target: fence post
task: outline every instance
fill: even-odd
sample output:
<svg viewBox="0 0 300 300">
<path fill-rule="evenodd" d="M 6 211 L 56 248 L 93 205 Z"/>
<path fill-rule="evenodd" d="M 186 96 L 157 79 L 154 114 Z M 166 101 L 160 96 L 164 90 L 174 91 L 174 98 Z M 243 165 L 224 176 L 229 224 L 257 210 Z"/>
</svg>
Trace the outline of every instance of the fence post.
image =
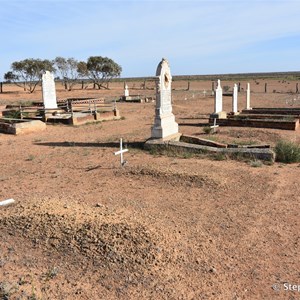
<svg viewBox="0 0 300 300">
<path fill-rule="evenodd" d="M 84 83 L 82 79 L 81 84 L 81 89 L 85 88 L 84 87 Z"/>
<path fill-rule="evenodd" d="M 89 107 L 89 111 L 91 115 L 92 114 L 91 103 L 90 101 L 92 100 L 88 100 Z"/>
<path fill-rule="evenodd" d="M 20 119 L 23 119 L 22 108 L 21 104 L 19 107 L 20 115 Z"/>
<path fill-rule="evenodd" d="M 187 91 L 188 90 L 189 92 L 190 88 L 190 81 L 188 81 Z"/>
<path fill-rule="evenodd" d="M 240 92 L 241 88 L 241 83 L 239 81 L 238 86 L 238 92 Z"/>
<path fill-rule="evenodd" d="M 3 82 L 1 82 L 0 85 L 0 93 L 3 93 Z"/>
<path fill-rule="evenodd" d="M 72 119 L 74 115 L 73 111 L 73 108 L 72 101 L 70 101 L 71 113 L 71 115 Z"/>
<path fill-rule="evenodd" d="M 296 83 L 296 93 L 298 93 L 298 83 Z"/>
<path fill-rule="evenodd" d="M 267 83 L 265 83 L 265 93 L 267 93 Z"/>
</svg>

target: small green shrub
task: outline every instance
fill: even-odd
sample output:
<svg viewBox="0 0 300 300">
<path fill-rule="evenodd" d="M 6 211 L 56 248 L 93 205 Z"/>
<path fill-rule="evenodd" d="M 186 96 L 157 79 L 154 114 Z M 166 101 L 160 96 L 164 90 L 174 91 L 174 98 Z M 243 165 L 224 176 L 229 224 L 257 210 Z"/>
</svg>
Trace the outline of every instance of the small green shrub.
<svg viewBox="0 0 300 300">
<path fill-rule="evenodd" d="M 253 167 L 262 167 L 263 163 L 259 160 L 255 159 L 255 160 L 250 161 L 250 166 Z"/>
<path fill-rule="evenodd" d="M 204 127 L 203 128 L 203 132 L 207 134 L 210 134 L 213 130 L 210 126 L 206 126 Z"/>
<path fill-rule="evenodd" d="M 276 161 L 278 162 L 289 163 L 300 162 L 300 146 L 292 142 L 286 141 L 279 141 L 276 145 L 274 151 L 275 149 L 276 157 Z"/>
<path fill-rule="evenodd" d="M 28 161 L 32 161 L 36 158 L 35 157 L 34 155 L 29 155 L 27 159 L 25 160 Z"/>
<path fill-rule="evenodd" d="M 230 86 L 225 85 L 224 87 L 223 85 L 223 90 L 224 92 L 228 92 L 230 90 Z"/>
<path fill-rule="evenodd" d="M 219 153 L 221 152 L 217 153 L 213 155 L 213 159 L 217 161 L 222 161 L 227 160 L 227 156 L 223 153 Z"/>
<path fill-rule="evenodd" d="M 21 114 L 20 111 L 10 110 L 12 111 L 7 112 L 5 115 L 6 118 L 15 119 L 19 119 L 21 118 Z"/>
</svg>

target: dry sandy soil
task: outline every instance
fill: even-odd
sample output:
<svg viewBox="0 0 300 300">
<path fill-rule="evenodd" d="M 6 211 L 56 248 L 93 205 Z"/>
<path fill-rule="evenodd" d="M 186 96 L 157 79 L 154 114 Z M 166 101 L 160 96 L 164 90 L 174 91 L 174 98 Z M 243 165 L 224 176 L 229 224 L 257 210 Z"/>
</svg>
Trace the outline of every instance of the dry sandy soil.
<svg viewBox="0 0 300 300">
<path fill-rule="evenodd" d="M 278 163 L 253 167 L 250 162 L 229 160 L 218 161 L 208 157 L 172 157 L 155 155 L 140 149 L 141 144 L 150 137 L 150 129 L 154 119 L 154 103 L 118 103 L 122 120 L 80 126 L 48 125 L 45 132 L 20 136 L 0 134 L 0 200 L 11 198 L 16 200 L 16 204 L 0 208 L 0 299 L 236 299 L 300 299 L 300 292 L 291 290 L 300 286 L 300 257 L 299 217 L 300 171 L 299 164 L 286 165 Z M 213 109 L 213 97 L 203 97 L 203 89 L 210 89 L 211 82 L 191 82 L 191 91 L 184 91 L 187 82 L 174 82 L 173 110 L 182 133 L 206 137 L 199 123 L 208 122 L 204 119 Z M 215 137 L 221 141 L 269 143 L 273 146 L 281 138 L 299 142 L 299 132 L 265 129 L 222 127 Z M 253 89 L 252 106 L 280 107 L 300 104 L 293 100 L 295 95 L 283 93 L 266 93 Z M 59 99 L 81 96 L 109 97 L 122 95 L 122 84 L 114 84 L 108 92 L 89 89 L 67 92 L 57 86 Z M 0 105 L 31 100 L 41 100 L 41 90 L 29 95 L 18 89 L 4 87 L 4 93 L 0 95 Z M 119 158 L 113 155 L 122 136 L 129 149 L 125 156 L 128 163 L 122 168 L 119 164 Z M 128 83 L 131 94 L 154 95 L 154 90 L 138 90 L 139 84 Z M 274 81 L 272 90 L 289 89 L 288 84 Z M 245 94 L 240 93 L 239 109 L 245 105 Z M 225 110 L 230 111 L 230 97 L 225 97 Z M 264 86 L 262 82 L 253 86 Z"/>
</svg>

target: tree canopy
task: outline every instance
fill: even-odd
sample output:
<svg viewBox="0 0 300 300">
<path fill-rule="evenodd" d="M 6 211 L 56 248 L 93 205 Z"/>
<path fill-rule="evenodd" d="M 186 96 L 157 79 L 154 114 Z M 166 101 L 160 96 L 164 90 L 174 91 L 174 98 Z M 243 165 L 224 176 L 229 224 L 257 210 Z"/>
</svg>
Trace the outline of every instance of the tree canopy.
<svg viewBox="0 0 300 300">
<path fill-rule="evenodd" d="M 11 70 L 4 75 L 4 79 L 10 81 L 14 82 L 16 85 L 24 87 L 24 89 L 32 93 L 35 89 L 37 85 L 41 82 L 41 76 L 42 72 L 48 71 L 52 72 L 55 71 L 53 64 L 50 60 L 46 60 L 36 59 L 32 58 L 14 62 L 11 65 Z"/>
<path fill-rule="evenodd" d="M 57 69 L 56 73 L 59 73 L 64 82 L 65 86 L 67 90 L 71 91 L 73 86 L 75 85 L 79 76 L 78 71 L 77 73 L 78 65 L 78 61 L 73 58 L 56 57 L 53 61 L 53 62 Z"/>
<path fill-rule="evenodd" d="M 107 84 L 112 78 L 120 76 L 123 68 L 111 59 L 106 57 L 98 56 L 92 56 L 88 58 L 86 63 L 82 61 L 78 63 L 78 72 L 80 76 L 85 77 L 91 79 L 96 86 L 100 89 L 103 88 L 107 88 Z"/>
<path fill-rule="evenodd" d="M 104 88 L 108 89 L 108 83 L 112 78 L 121 76 L 122 67 L 108 57 L 96 56 L 92 56 L 88 58 L 87 62 L 82 61 L 78 62 L 75 58 L 66 58 L 58 56 L 53 60 L 44 60 L 31 58 L 11 63 L 11 70 L 4 74 L 4 79 L 24 88 L 24 90 L 29 91 L 30 93 L 34 92 L 35 88 L 41 81 L 42 76 L 41 75 L 44 71 L 56 72 L 64 82 L 66 89 L 71 90 L 73 86 L 77 83 L 79 78 L 91 80 L 98 89 Z"/>
</svg>

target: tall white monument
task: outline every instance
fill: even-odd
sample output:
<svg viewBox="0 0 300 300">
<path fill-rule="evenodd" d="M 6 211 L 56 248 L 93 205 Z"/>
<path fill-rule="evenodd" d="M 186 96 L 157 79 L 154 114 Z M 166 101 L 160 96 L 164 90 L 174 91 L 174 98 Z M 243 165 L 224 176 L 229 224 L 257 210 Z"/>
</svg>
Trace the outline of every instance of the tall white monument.
<svg viewBox="0 0 300 300">
<path fill-rule="evenodd" d="M 178 133 L 178 125 L 175 121 L 175 117 L 172 112 L 171 95 L 171 88 L 172 78 L 168 61 L 164 57 L 159 64 L 156 71 L 156 101 L 155 118 L 154 125 L 152 128 L 151 138 L 158 138 L 167 139 L 177 135 Z"/>
<path fill-rule="evenodd" d="M 214 112 L 216 114 L 222 112 L 222 89 L 221 84 L 219 78 L 217 82 L 217 87 L 215 91 L 215 95 Z"/>
<path fill-rule="evenodd" d="M 237 84 L 234 84 L 233 90 L 232 101 L 232 111 L 235 115 L 238 111 L 238 89 Z"/>
<path fill-rule="evenodd" d="M 52 73 L 48 71 L 47 71 L 43 74 L 42 75 L 42 95 L 45 109 L 57 109 L 56 93 L 54 77 Z"/>
<path fill-rule="evenodd" d="M 250 102 L 250 83 L 247 83 L 246 98 L 246 109 L 251 109 Z"/>
</svg>

